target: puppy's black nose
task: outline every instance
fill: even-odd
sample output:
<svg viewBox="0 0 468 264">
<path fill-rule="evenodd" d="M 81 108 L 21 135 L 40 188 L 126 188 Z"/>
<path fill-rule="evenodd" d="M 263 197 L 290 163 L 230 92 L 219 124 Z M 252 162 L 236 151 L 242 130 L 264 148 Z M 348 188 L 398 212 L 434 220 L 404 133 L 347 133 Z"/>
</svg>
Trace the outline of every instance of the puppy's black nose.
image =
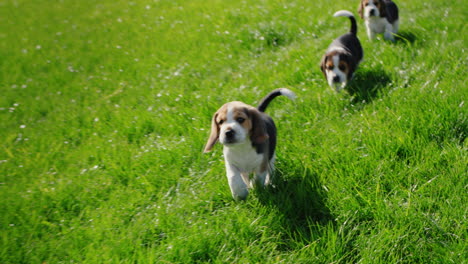
<svg viewBox="0 0 468 264">
<path fill-rule="evenodd" d="M 377 10 L 374 9 L 370 10 L 369 15 L 371 16 L 375 16 L 376 15 L 376 11 Z"/>
<path fill-rule="evenodd" d="M 226 138 L 229 139 L 233 139 L 234 135 L 235 135 L 235 131 L 233 130 L 229 130 L 225 132 Z"/>
<path fill-rule="evenodd" d="M 338 76 L 334 76 L 333 78 L 333 82 L 337 83 L 340 82 L 340 77 Z"/>
</svg>

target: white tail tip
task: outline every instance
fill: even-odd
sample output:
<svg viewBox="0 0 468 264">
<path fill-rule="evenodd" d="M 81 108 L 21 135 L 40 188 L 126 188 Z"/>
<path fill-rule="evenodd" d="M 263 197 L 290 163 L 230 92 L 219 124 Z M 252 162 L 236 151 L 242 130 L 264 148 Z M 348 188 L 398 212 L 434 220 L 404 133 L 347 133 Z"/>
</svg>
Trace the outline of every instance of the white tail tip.
<svg viewBox="0 0 468 264">
<path fill-rule="evenodd" d="M 354 17 L 354 15 L 349 11 L 345 10 L 342 10 L 338 11 L 332 16 L 337 17 L 343 16 L 346 17 Z"/>
<path fill-rule="evenodd" d="M 296 96 L 294 92 L 286 88 L 280 88 L 280 90 L 281 94 L 287 97 L 292 100 L 295 100 Z"/>
</svg>

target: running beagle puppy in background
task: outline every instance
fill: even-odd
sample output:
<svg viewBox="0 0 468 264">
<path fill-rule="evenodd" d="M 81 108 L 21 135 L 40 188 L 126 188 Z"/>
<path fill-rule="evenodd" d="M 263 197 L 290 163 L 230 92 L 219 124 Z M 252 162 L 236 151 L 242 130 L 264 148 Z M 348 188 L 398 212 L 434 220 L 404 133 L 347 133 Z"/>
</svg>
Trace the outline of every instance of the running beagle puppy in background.
<svg viewBox="0 0 468 264">
<path fill-rule="evenodd" d="M 357 26 L 356 21 L 352 13 L 346 10 L 342 10 L 335 13 L 334 17 L 344 16 L 349 18 L 351 22 L 350 32 L 343 35 L 336 39 L 331 43 L 321 61 L 321 69 L 330 87 L 334 89 L 338 92 L 342 90 L 352 78 L 357 68 L 363 57 L 363 50 L 360 42 L 357 36 Z"/>
<path fill-rule="evenodd" d="M 255 185 L 260 186 L 264 186 L 269 184 L 271 180 L 271 175 L 274 168 L 276 137 L 276 127 L 271 117 L 264 113 L 265 110 L 271 101 L 276 97 L 282 95 L 286 96 L 292 100 L 295 98 L 295 94 L 287 88 L 281 88 L 272 91 L 262 100 L 257 108 L 238 101 L 230 102 L 223 105 L 214 115 L 212 119 L 211 132 L 205 147 L 204 152 L 209 152 L 218 140 L 223 146 L 223 150 L 225 161 L 227 176 L 232 195 L 235 200 L 244 200 L 249 194 L 248 188 L 252 188 Z M 254 181 L 250 181 L 249 174 L 253 172 L 255 173 Z"/>
<path fill-rule="evenodd" d="M 359 16 L 364 19 L 368 37 L 372 40 L 376 38 L 376 34 L 383 33 L 386 40 L 394 41 L 394 34 L 398 33 L 399 25 L 399 11 L 397 5 L 393 1 L 389 0 L 362 0 L 358 9 Z"/>
</svg>

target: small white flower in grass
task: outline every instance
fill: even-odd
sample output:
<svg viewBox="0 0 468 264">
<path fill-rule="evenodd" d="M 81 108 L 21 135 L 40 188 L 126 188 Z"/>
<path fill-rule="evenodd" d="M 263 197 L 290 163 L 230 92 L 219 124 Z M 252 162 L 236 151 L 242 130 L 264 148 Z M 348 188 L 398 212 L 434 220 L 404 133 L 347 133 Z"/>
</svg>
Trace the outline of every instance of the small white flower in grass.
<svg viewBox="0 0 468 264">
<path fill-rule="evenodd" d="M 36 45 L 36 49 L 39 50 L 42 48 L 41 45 Z"/>
<path fill-rule="evenodd" d="M 21 130 L 22 129 L 26 128 L 26 125 L 20 125 Z"/>
<path fill-rule="evenodd" d="M 152 8 L 151 7 L 150 5 L 146 5 L 145 8 L 146 9 L 148 10 Z"/>
<path fill-rule="evenodd" d="M 100 119 L 96 117 L 94 120 L 94 122 L 98 122 L 99 120 Z"/>
<path fill-rule="evenodd" d="M 122 19 L 121 18 L 117 18 L 117 22 L 122 23 Z"/>
</svg>

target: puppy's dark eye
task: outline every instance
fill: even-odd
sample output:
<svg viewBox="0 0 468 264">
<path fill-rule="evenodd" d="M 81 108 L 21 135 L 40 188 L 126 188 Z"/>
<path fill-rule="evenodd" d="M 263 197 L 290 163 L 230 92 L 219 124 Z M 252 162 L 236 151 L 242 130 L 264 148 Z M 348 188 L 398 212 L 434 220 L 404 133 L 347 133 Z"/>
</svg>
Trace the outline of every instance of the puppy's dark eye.
<svg viewBox="0 0 468 264">
<path fill-rule="evenodd" d="M 222 125 L 224 122 L 224 120 L 219 120 L 218 123 L 220 125 Z"/>
<path fill-rule="evenodd" d="M 339 64 L 339 68 L 341 71 L 345 71 L 346 68 L 345 65 L 341 64 L 340 66 Z"/>
<path fill-rule="evenodd" d="M 239 117 L 235 120 L 240 124 L 241 124 L 246 120 L 244 118 L 240 117 Z"/>
</svg>

